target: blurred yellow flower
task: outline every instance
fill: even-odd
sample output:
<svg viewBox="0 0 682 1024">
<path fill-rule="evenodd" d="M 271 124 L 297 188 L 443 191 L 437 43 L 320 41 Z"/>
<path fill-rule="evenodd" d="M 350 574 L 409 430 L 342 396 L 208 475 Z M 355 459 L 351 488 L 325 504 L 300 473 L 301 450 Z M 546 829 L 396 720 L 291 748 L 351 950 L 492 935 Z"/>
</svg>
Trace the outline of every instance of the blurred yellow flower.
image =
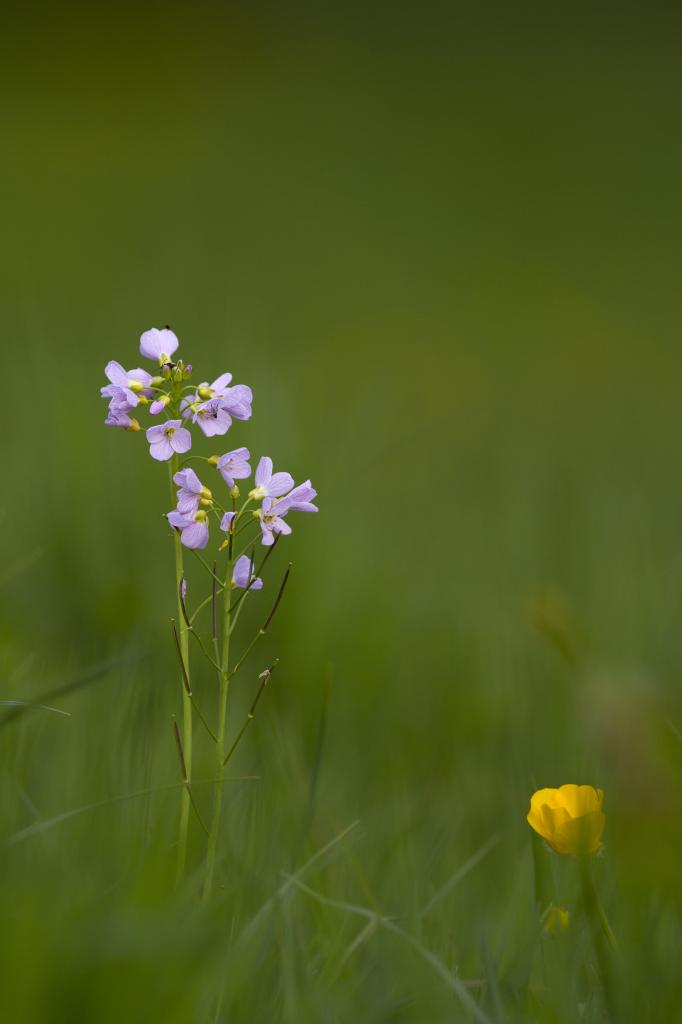
<svg viewBox="0 0 682 1024">
<path fill-rule="evenodd" d="M 601 848 L 601 838 L 605 824 L 605 816 L 602 809 L 604 792 L 591 786 L 568 784 L 557 788 L 546 788 L 537 791 L 533 794 L 527 819 L 532 828 L 559 854 L 596 854 Z"/>
<path fill-rule="evenodd" d="M 570 920 L 570 912 L 565 908 L 560 906 L 550 905 L 543 918 L 543 926 L 545 931 L 549 933 L 555 933 L 568 929 Z"/>
</svg>

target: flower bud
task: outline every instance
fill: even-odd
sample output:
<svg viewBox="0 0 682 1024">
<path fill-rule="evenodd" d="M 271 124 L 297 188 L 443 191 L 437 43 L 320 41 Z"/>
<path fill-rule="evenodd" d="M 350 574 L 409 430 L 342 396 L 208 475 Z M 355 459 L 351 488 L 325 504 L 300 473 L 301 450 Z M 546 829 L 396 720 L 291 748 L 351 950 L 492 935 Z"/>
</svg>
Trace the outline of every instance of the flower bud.
<svg viewBox="0 0 682 1024">
<path fill-rule="evenodd" d="M 200 386 L 197 390 L 197 394 L 201 399 L 206 400 L 210 399 L 213 393 L 212 389 L 206 386 Z"/>
<path fill-rule="evenodd" d="M 236 483 L 235 483 L 230 490 L 230 496 L 235 500 L 240 497 L 240 491 Z"/>
<path fill-rule="evenodd" d="M 255 519 L 260 519 L 260 512 L 257 510 L 252 510 L 252 517 Z"/>
<path fill-rule="evenodd" d="M 194 521 L 199 522 L 206 521 L 208 517 L 208 513 L 203 509 L 199 509 L 194 516 Z"/>
<path fill-rule="evenodd" d="M 219 460 L 219 456 L 215 455 L 213 455 L 206 460 L 212 465 L 217 467 Z"/>
<path fill-rule="evenodd" d="M 258 486 L 250 491 L 248 495 L 250 499 L 255 500 L 260 500 L 267 496 L 267 491 L 262 487 Z"/>
<path fill-rule="evenodd" d="M 543 927 L 546 932 L 551 934 L 567 930 L 570 922 L 570 913 L 566 908 L 559 906 L 551 905 L 544 916 Z"/>
<path fill-rule="evenodd" d="M 192 374 L 192 364 L 187 364 L 183 370 L 183 379 L 189 379 Z"/>
<path fill-rule="evenodd" d="M 138 394 L 144 390 L 144 385 L 139 381 L 134 379 L 128 381 L 128 389 L 134 393 Z"/>
<path fill-rule="evenodd" d="M 203 486 L 201 490 L 201 498 L 208 501 L 212 501 L 212 493 L 209 488 Z"/>
<path fill-rule="evenodd" d="M 151 379 L 150 386 L 157 388 L 163 387 L 165 382 L 165 378 L 161 376 L 156 376 Z"/>
<path fill-rule="evenodd" d="M 149 399 L 144 395 L 139 393 L 138 398 L 138 404 L 142 405 L 146 405 L 149 404 Z"/>
</svg>

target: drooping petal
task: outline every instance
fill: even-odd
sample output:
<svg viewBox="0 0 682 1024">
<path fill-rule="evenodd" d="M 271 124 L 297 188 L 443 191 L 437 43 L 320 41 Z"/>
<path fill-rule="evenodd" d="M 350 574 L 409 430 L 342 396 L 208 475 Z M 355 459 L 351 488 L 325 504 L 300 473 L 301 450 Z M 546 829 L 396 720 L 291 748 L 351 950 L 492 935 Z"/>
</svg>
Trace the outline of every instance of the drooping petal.
<svg viewBox="0 0 682 1024">
<path fill-rule="evenodd" d="M 118 385 L 110 384 L 101 388 L 100 393 L 102 397 L 109 397 L 116 406 L 120 407 L 133 408 L 138 405 L 139 399 L 137 395 L 128 388 L 125 388 Z"/>
<path fill-rule="evenodd" d="M 192 468 L 186 468 L 179 471 L 174 475 L 173 480 L 178 486 L 184 490 L 189 491 L 195 494 L 200 494 L 203 486 L 196 473 Z"/>
<path fill-rule="evenodd" d="M 237 561 L 234 566 L 232 580 L 235 585 L 244 589 L 248 587 L 251 590 L 261 590 L 263 585 L 261 578 L 255 578 L 252 572 L 252 562 L 250 557 L 246 555 L 242 555 Z"/>
<path fill-rule="evenodd" d="M 127 428 L 131 426 L 132 421 L 129 415 L 123 410 L 110 407 L 108 414 L 105 420 L 105 424 L 110 426 Z"/>
<path fill-rule="evenodd" d="M 274 542 L 275 538 L 271 526 L 266 523 L 262 521 L 261 523 L 262 535 L 262 544 L 266 546 L 271 546 Z"/>
<path fill-rule="evenodd" d="M 170 525 L 179 529 L 183 529 L 189 526 L 194 520 L 193 515 L 184 515 L 178 508 L 168 513 L 166 517 Z"/>
<path fill-rule="evenodd" d="M 229 511 L 224 513 L 220 523 L 220 529 L 223 531 L 228 532 L 231 528 L 232 523 L 236 515 L 237 512 Z"/>
<path fill-rule="evenodd" d="M 209 527 L 207 519 L 198 522 L 194 521 L 188 526 L 183 529 L 181 535 L 181 542 L 186 547 L 194 549 L 201 549 L 207 546 L 209 538 Z"/>
<path fill-rule="evenodd" d="M 242 385 L 237 385 L 224 391 L 222 400 L 225 406 L 234 417 L 241 420 L 245 420 L 250 418 L 252 414 L 251 406 L 253 401 L 252 392 L 248 386 Z"/>
</svg>

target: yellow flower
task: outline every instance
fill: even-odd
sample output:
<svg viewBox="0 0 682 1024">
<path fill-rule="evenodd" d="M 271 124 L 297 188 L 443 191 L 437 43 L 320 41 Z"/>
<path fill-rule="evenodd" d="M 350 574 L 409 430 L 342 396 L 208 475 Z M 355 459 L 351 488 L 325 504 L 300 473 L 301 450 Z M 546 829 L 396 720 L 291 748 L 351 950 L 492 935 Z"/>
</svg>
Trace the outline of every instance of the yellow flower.
<svg viewBox="0 0 682 1024">
<path fill-rule="evenodd" d="M 532 828 L 547 841 L 550 847 L 558 853 L 576 855 L 597 853 L 601 847 L 601 838 L 605 824 L 605 816 L 602 809 L 604 792 L 591 786 L 568 784 L 555 789 L 551 788 L 540 789 L 533 794 L 527 819 Z"/>
<path fill-rule="evenodd" d="M 570 920 L 570 912 L 565 908 L 560 906 L 550 905 L 543 917 L 543 924 L 544 930 L 548 933 L 555 933 L 568 929 Z"/>
</svg>

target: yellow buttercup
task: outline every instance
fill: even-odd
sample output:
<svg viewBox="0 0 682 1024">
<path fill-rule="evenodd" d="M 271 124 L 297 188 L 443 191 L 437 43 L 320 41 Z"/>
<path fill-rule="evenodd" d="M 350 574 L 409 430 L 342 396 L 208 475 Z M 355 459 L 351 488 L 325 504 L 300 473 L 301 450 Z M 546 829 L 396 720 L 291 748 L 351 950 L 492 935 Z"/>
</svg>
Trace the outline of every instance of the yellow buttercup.
<svg viewBox="0 0 682 1024">
<path fill-rule="evenodd" d="M 566 784 L 558 788 L 546 788 L 537 791 L 533 794 L 527 819 L 532 828 L 544 839 L 556 853 L 577 855 L 597 853 L 601 848 L 601 839 L 605 824 L 605 816 L 603 812 L 603 791 L 587 785 Z"/>
</svg>

